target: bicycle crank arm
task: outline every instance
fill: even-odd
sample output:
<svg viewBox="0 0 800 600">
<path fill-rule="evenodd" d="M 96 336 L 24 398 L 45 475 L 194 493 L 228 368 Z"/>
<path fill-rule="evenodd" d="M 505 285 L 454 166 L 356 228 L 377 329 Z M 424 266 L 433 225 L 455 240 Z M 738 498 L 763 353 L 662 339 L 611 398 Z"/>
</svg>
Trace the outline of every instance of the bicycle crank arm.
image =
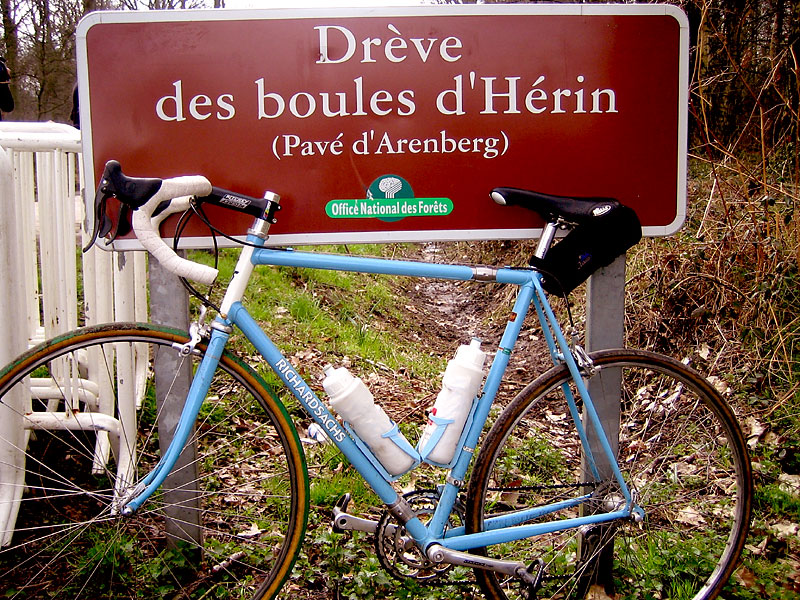
<svg viewBox="0 0 800 600">
<path fill-rule="evenodd" d="M 377 530 L 378 522 L 354 516 L 350 514 L 341 511 L 337 508 L 334 508 L 333 515 L 332 528 L 335 533 L 341 533 L 352 530 L 365 532 L 374 534 Z"/>
<path fill-rule="evenodd" d="M 364 519 L 347 513 L 347 508 L 351 498 L 350 494 L 346 492 L 337 502 L 333 510 L 333 519 L 331 525 L 334 533 L 342 533 L 353 530 L 357 531 L 361 531 L 374 534 L 377 530 L 378 526 L 378 521 Z"/>
<path fill-rule="evenodd" d="M 501 560 L 449 549 L 438 544 L 434 544 L 427 549 L 427 556 L 430 561 L 436 564 L 444 563 L 471 568 L 478 568 L 511 576 L 520 580 L 528 586 L 538 586 L 540 579 L 539 573 L 533 573 L 523 562 Z"/>
</svg>

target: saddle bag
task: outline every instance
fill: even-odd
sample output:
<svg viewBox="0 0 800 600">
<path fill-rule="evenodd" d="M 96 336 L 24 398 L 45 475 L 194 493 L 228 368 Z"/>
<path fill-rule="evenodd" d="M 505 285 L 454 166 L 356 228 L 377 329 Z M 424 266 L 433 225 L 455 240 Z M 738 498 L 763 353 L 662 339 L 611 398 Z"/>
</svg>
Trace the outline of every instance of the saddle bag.
<svg viewBox="0 0 800 600">
<path fill-rule="evenodd" d="M 549 294 L 566 295 L 586 280 L 592 273 L 609 264 L 639 242 L 642 236 L 641 225 L 634 211 L 616 201 L 606 201 L 594 208 L 590 217 L 576 226 L 560 241 L 551 248 L 543 259 L 532 257 L 530 264 L 543 274 L 542 285 Z"/>
</svg>

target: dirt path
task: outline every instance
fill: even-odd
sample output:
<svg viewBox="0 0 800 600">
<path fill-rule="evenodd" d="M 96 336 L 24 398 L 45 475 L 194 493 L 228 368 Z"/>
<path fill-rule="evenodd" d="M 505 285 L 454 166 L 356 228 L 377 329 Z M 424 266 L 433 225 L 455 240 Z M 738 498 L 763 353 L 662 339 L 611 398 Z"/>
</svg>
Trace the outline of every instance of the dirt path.
<svg viewBox="0 0 800 600">
<path fill-rule="evenodd" d="M 422 283 L 413 283 L 408 291 L 414 316 L 427 321 L 423 330 L 427 335 L 426 344 L 444 356 L 450 357 L 459 344 L 468 343 L 473 336 L 481 339 L 486 350 L 493 352 L 498 346 L 512 308 L 515 288 L 494 284 L 487 287 L 481 283 L 440 280 L 429 280 Z M 515 393 L 536 376 L 552 366 L 546 346 L 533 315 L 529 315 L 517 344 L 504 380 L 509 385 L 504 385 L 500 392 L 506 397 Z M 417 259 L 433 262 L 445 262 L 436 244 L 428 244 L 422 248 Z"/>
</svg>

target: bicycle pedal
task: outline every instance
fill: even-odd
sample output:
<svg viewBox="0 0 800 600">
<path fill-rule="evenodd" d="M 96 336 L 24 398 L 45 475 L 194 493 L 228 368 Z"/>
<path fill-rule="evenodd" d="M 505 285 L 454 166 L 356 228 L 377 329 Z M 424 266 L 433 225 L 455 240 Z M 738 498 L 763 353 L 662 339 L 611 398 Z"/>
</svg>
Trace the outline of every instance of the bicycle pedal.
<svg viewBox="0 0 800 600">
<path fill-rule="evenodd" d="M 333 509 L 333 517 L 331 525 L 333 533 L 343 533 L 346 531 L 345 527 L 347 523 L 346 515 L 348 516 L 346 512 L 352 496 L 348 493 L 346 493 L 338 499 Z"/>
</svg>

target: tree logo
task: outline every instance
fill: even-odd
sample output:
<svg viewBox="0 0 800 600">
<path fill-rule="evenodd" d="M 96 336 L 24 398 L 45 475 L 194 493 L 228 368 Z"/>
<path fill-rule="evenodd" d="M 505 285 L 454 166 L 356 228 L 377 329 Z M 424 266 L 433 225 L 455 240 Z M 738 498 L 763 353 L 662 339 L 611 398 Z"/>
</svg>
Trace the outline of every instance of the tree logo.
<svg viewBox="0 0 800 600">
<path fill-rule="evenodd" d="M 413 190 L 409 183 L 404 179 L 396 175 L 384 175 L 375 180 L 367 189 L 367 199 L 372 200 L 378 200 L 413 199 L 414 195 Z M 394 222 L 404 218 L 405 214 L 401 216 L 378 217 L 381 220 L 387 222 Z M 390 205 L 386 208 L 396 209 L 400 207 L 396 203 L 394 206 Z"/>
</svg>

